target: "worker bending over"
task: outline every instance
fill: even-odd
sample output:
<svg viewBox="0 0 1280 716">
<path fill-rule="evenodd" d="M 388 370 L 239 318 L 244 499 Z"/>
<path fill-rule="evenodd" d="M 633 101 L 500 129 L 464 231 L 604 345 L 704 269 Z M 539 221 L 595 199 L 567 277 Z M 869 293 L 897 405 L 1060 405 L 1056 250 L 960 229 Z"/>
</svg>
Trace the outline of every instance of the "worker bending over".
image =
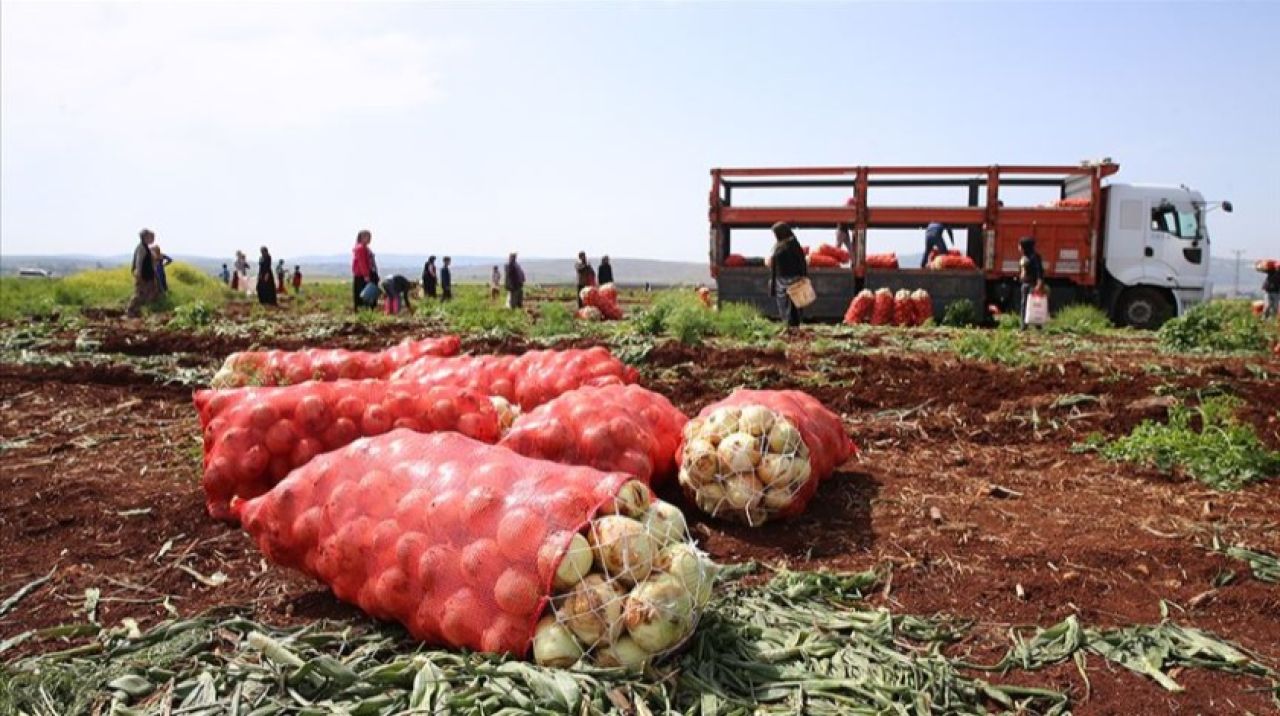
<svg viewBox="0 0 1280 716">
<path fill-rule="evenodd" d="M 954 236 L 951 229 L 938 222 L 932 222 L 926 227 L 925 236 L 926 241 L 921 264 L 921 268 L 925 267 L 933 254 L 942 255 L 947 253 L 946 245 L 943 240 L 943 232 L 945 231 L 954 247 Z"/>
</svg>

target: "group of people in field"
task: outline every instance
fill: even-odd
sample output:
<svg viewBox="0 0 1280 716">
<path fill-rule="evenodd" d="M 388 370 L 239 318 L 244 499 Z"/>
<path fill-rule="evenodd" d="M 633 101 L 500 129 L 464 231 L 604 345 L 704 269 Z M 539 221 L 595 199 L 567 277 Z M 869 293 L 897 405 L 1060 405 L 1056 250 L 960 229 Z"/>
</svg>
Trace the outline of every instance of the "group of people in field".
<svg viewBox="0 0 1280 716">
<path fill-rule="evenodd" d="M 172 261 L 155 242 L 155 233 L 148 229 L 141 229 L 139 236 L 139 241 L 132 256 L 131 271 L 134 281 L 134 292 L 126 310 L 127 315 L 135 317 L 140 315 L 141 308 L 154 302 L 168 292 L 166 268 Z"/>
<path fill-rule="evenodd" d="M 285 295 L 290 287 L 296 295 L 302 292 L 302 272 L 296 264 L 291 272 L 286 269 L 283 259 L 277 261 L 273 271 L 271 265 L 272 258 L 266 246 L 260 248 L 259 268 L 256 282 L 249 279 L 250 264 L 242 251 L 236 251 L 232 269 L 227 264 L 223 264 L 219 276 L 220 280 L 232 290 L 242 292 L 247 296 L 252 296 L 256 292 L 260 303 L 264 305 L 277 305 L 279 295 Z"/>
</svg>

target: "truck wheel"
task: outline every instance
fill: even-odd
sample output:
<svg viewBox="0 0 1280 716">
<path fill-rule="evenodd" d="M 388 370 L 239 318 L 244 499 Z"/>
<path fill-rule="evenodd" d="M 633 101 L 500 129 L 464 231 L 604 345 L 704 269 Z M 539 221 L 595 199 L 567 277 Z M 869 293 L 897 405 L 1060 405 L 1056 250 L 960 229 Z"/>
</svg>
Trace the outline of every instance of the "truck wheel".
<svg viewBox="0 0 1280 716">
<path fill-rule="evenodd" d="M 1117 319 L 1120 324 L 1146 330 L 1156 330 L 1173 316 L 1174 308 L 1166 295 L 1157 289 L 1146 287 L 1139 287 L 1124 291 L 1117 306 Z"/>
</svg>

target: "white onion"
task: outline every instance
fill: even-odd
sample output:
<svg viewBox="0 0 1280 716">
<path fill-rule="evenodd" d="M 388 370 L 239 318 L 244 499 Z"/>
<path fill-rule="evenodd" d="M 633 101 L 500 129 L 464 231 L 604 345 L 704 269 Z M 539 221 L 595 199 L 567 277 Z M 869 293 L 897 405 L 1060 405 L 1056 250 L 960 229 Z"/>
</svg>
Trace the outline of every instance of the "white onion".
<svg viewBox="0 0 1280 716">
<path fill-rule="evenodd" d="M 696 483 L 706 483 L 714 479 L 719 468 L 719 460 L 716 447 L 708 440 L 704 438 L 695 438 L 685 443 L 682 466 L 688 474 L 691 480 Z"/>
<path fill-rule="evenodd" d="M 664 572 L 676 578 L 692 595 L 696 607 L 700 609 L 706 605 L 710 598 L 717 568 L 705 555 L 687 543 L 677 543 L 667 547 L 659 554 L 655 565 Z"/>
<path fill-rule="evenodd" d="M 726 493 L 723 485 L 713 482 L 701 486 L 696 489 L 695 498 L 698 508 L 714 516 L 726 507 Z"/>
<path fill-rule="evenodd" d="M 768 434 L 776 420 L 773 412 L 763 406 L 755 405 L 742 407 L 737 430 L 758 438 Z"/>
<path fill-rule="evenodd" d="M 793 491 L 790 485 L 781 486 L 775 485 L 767 489 L 762 502 L 762 506 L 767 510 L 776 512 L 785 508 L 791 504 L 793 497 Z"/>
<path fill-rule="evenodd" d="M 759 503 L 762 497 L 763 486 L 753 473 L 742 473 L 728 476 L 724 482 L 726 503 L 729 508 L 736 511 L 746 511 L 754 509 Z"/>
<path fill-rule="evenodd" d="M 736 432 L 725 437 L 718 445 L 717 450 L 718 457 L 726 470 L 733 473 L 751 472 L 760 461 L 761 457 L 759 441 L 746 433 Z"/>
<path fill-rule="evenodd" d="M 625 483 L 619 490 L 612 501 L 607 502 L 600 508 L 599 513 L 605 515 L 619 514 L 627 517 L 640 518 L 646 514 L 651 502 L 651 494 L 649 489 L 644 483 L 637 480 L 632 480 Z"/>
<path fill-rule="evenodd" d="M 704 418 L 693 418 L 686 422 L 682 430 L 682 437 L 686 442 L 701 434 L 706 422 Z"/>
<path fill-rule="evenodd" d="M 580 534 L 574 534 L 562 559 L 558 566 L 553 579 L 553 587 L 558 591 L 565 591 L 577 584 L 590 572 L 593 559 L 593 552 L 587 539 Z"/>
<path fill-rule="evenodd" d="M 791 456 L 769 453 L 762 456 L 760 463 L 756 470 L 756 476 L 764 485 L 769 486 L 784 480 L 789 475 Z"/>
<path fill-rule="evenodd" d="M 652 561 L 656 550 L 654 541 L 645 526 L 631 518 L 615 515 L 610 515 L 594 520 L 590 528 L 589 539 L 597 563 L 610 577 L 618 577 L 628 584 L 634 584 L 648 577 L 652 567 Z"/>
<path fill-rule="evenodd" d="M 686 538 L 687 530 L 687 524 L 683 514 L 679 509 L 669 503 L 659 500 L 655 500 L 644 519 L 643 523 L 655 541 L 656 545 L 659 549 L 667 545 L 681 542 Z"/>
<path fill-rule="evenodd" d="M 623 635 L 612 644 L 603 647 L 596 651 L 593 656 L 596 665 L 601 667 L 610 668 L 621 667 L 633 672 L 641 670 L 650 657 L 650 653 L 641 648 L 630 636 Z"/>
<path fill-rule="evenodd" d="M 550 615 L 541 619 L 537 625 L 533 641 L 533 653 L 535 662 L 540 665 L 550 667 L 563 668 L 571 666 L 578 661 L 582 654 L 582 648 L 570 631 Z"/>
<path fill-rule="evenodd" d="M 561 612 L 561 618 L 565 626 L 584 644 L 590 647 L 600 643 L 610 643 L 620 634 L 622 608 L 624 603 L 623 594 L 614 584 L 598 574 L 591 574 L 581 581 L 564 602 Z"/>
<path fill-rule="evenodd" d="M 671 648 L 687 635 L 693 624 L 693 600 L 688 590 L 672 575 L 660 574 L 655 578 L 637 585 L 627 597 L 623 617 L 628 632 L 637 645 L 648 652 L 655 653 Z"/>
<path fill-rule="evenodd" d="M 700 433 L 714 444 L 718 444 L 720 440 L 737 431 L 740 414 L 739 408 L 728 407 L 717 410 L 705 418 L 705 423 Z"/>
<path fill-rule="evenodd" d="M 797 428 L 791 423 L 784 419 L 779 419 L 770 430 L 768 440 L 768 451 L 775 453 L 794 453 L 803 445 L 803 441 Z"/>
</svg>

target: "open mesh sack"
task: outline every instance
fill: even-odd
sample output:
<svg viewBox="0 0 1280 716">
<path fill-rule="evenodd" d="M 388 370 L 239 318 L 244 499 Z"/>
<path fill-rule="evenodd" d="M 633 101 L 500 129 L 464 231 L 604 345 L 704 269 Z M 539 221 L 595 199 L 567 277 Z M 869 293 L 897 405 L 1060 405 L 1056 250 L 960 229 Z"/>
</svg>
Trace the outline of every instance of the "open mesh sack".
<svg viewBox="0 0 1280 716">
<path fill-rule="evenodd" d="M 436 645 L 526 656 L 550 666 L 569 666 L 583 659 L 598 665 L 636 667 L 671 653 L 690 637 L 710 593 L 714 567 L 690 543 L 682 515 L 674 507 L 653 499 L 648 487 L 625 475 L 531 459 L 451 433 L 425 435 L 401 430 L 362 440 L 313 460 L 263 496 L 234 505 L 245 527 L 269 561 L 302 571 L 329 585 L 340 600 L 354 603 L 374 618 L 400 621 L 415 638 Z"/>
</svg>

